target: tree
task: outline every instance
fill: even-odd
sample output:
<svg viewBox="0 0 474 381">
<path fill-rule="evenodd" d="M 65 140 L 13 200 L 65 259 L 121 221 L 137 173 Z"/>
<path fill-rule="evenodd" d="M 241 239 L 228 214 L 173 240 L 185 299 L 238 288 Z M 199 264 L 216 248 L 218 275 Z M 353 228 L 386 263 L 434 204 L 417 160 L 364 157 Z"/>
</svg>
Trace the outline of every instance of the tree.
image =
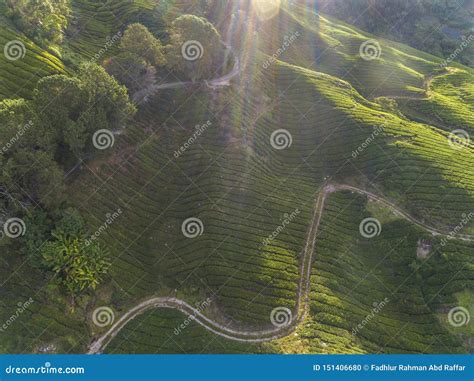
<svg viewBox="0 0 474 381">
<path fill-rule="evenodd" d="M 86 92 L 87 106 L 86 110 L 81 113 L 80 117 L 90 135 L 99 129 L 115 130 L 125 128 L 128 121 L 132 118 L 136 111 L 135 107 L 130 101 L 125 87 L 121 85 L 100 66 L 90 63 L 81 65 L 78 77 L 81 83 L 82 89 Z"/>
<path fill-rule="evenodd" d="M 34 104 L 42 118 L 42 122 L 54 134 L 55 148 L 55 159 L 64 164 L 72 160 L 76 161 L 81 158 L 95 131 L 102 129 L 114 130 L 120 128 L 124 128 L 137 110 L 129 100 L 126 88 L 120 84 L 101 67 L 95 64 L 85 64 L 80 67 L 78 75 L 72 78 L 62 75 L 55 75 L 46 77 L 40 80 L 34 94 Z"/>
<path fill-rule="evenodd" d="M 29 101 L 22 99 L 6 99 L 0 102 L 0 155 L 5 158 L 11 157 L 16 150 L 25 148 L 38 150 L 36 149 L 48 150 L 52 149 L 54 134 L 43 125 L 38 118 L 36 112 L 34 112 L 34 105 Z"/>
<path fill-rule="evenodd" d="M 174 20 L 172 24 L 170 36 L 170 44 L 167 48 L 167 61 L 169 66 L 174 70 L 194 80 L 205 78 L 210 78 L 223 62 L 224 55 L 219 33 L 210 22 L 203 18 L 192 15 L 183 15 Z"/>
<path fill-rule="evenodd" d="M 26 211 L 30 205 L 41 204 L 46 207 L 51 207 L 60 202 L 63 188 L 63 172 L 54 160 L 51 153 L 55 151 L 54 133 L 43 125 L 34 112 L 32 103 L 23 99 L 8 100 L 0 101 L 0 214 L 11 215 Z"/>
<path fill-rule="evenodd" d="M 64 32 L 68 25 L 68 19 L 71 13 L 70 3 L 69 0 L 44 0 L 40 1 L 34 0 L 5 0 L 6 9 L 5 12 L 7 17 L 11 18 L 17 27 L 39 43 L 43 43 L 47 44 L 51 43 L 58 44 L 62 42 Z"/>
<path fill-rule="evenodd" d="M 144 60 L 152 66 L 159 66 L 164 65 L 165 59 L 163 47 L 159 39 L 155 38 L 151 32 L 143 25 L 139 23 L 135 23 L 129 25 L 125 31 L 119 46 L 121 52 L 132 54 Z"/>
<path fill-rule="evenodd" d="M 42 245 L 47 241 L 50 236 L 50 232 L 53 227 L 53 221 L 44 210 L 38 208 L 33 210 L 30 214 L 25 216 L 23 219 L 27 228 L 24 235 L 20 239 L 21 246 L 18 251 L 29 259 L 29 263 L 33 266 L 39 268 L 44 266 L 41 254 Z"/>
<path fill-rule="evenodd" d="M 25 209 L 30 205 L 40 204 L 49 209 L 53 209 L 58 206 L 64 199 L 64 173 L 52 157 L 51 153 L 40 150 L 19 149 L 8 159 L 3 162 L 2 169 L 0 176 L 0 183 L 3 188 L 9 192 L 10 196 L 20 205 Z"/>
<path fill-rule="evenodd" d="M 73 298 L 83 291 L 90 289 L 95 289 L 102 280 L 103 275 L 105 275 L 111 263 L 107 257 L 108 252 L 96 242 L 87 244 L 85 238 L 56 231 L 52 233 L 54 239 L 44 245 L 42 251 L 42 256 L 45 263 L 59 278 L 61 284 L 64 285 Z"/>
<path fill-rule="evenodd" d="M 146 27 L 138 23 L 133 23 L 128 26 L 124 33 L 119 46 L 119 54 L 107 60 L 104 65 L 108 73 L 115 77 L 119 83 L 126 86 L 131 94 L 151 86 L 155 83 L 157 68 L 165 64 L 165 58 L 161 42 L 150 33 Z"/>
<path fill-rule="evenodd" d="M 75 160 L 80 157 L 85 145 L 87 137 L 86 131 L 87 127 L 83 122 L 81 115 L 90 107 L 90 103 L 84 90 L 80 79 L 76 77 L 69 77 L 65 75 L 53 75 L 40 79 L 34 92 L 34 104 L 36 109 L 41 116 L 43 125 L 45 125 L 53 136 L 54 144 L 54 155 L 60 163 L 65 163 L 71 160 Z"/>
<path fill-rule="evenodd" d="M 63 209 L 55 213 L 55 220 L 57 221 L 55 227 L 55 231 L 66 235 L 77 236 L 86 235 L 86 224 L 80 213 L 77 209 L 70 207 L 69 208 Z"/>
</svg>

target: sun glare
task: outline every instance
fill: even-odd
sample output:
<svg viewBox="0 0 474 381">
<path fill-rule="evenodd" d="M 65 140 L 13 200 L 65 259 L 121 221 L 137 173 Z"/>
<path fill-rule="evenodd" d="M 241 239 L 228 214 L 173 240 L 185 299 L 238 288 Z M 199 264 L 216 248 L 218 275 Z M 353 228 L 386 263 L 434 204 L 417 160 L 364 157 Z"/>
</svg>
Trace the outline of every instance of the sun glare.
<svg viewBox="0 0 474 381">
<path fill-rule="evenodd" d="M 256 13 L 258 18 L 263 21 L 268 20 L 276 16 L 279 12 L 281 0 L 252 0 L 252 6 Z"/>
</svg>

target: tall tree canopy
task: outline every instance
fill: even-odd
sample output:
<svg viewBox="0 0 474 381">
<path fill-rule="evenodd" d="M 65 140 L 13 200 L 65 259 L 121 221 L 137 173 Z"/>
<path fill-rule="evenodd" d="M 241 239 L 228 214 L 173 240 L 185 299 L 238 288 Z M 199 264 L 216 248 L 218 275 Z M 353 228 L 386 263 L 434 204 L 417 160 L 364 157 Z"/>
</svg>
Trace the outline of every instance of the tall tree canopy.
<svg viewBox="0 0 474 381">
<path fill-rule="evenodd" d="M 164 53 L 164 49 L 159 39 L 155 38 L 151 32 L 144 26 L 138 23 L 133 23 L 128 26 L 124 33 L 119 46 L 119 54 L 108 59 L 104 64 L 107 72 L 116 78 L 119 83 L 126 86 L 130 93 L 134 93 L 146 87 L 154 84 L 157 71 L 156 68 L 164 65 L 166 61 Z"/>
<path fill-rule="evenodd" d="M 94 64 L 86 64 L 81 67 L 77 76 L 72 78 L 64 75 L 55 75 L 43 78 L 39 81 L 31 101 L 21 99 L 0 101 L 0 215 L 16 214 L 38 204 L 52 211 L 63 201 L 64 180 L 64 169 L 68 169 L 77 162 L 92 145 L 92 137 L 95 131 L 102 129 L 115 130 L 124 127 L 136 110 L 129 100 L 126 88 L 122 86 L 101 67 Z"/>
<path fill-rule="evenodd" d="M 171 27 L 170 36 L 170 44 L 167 48 L 167 60 L 170 67 L 174 70 L 193 80 L 212 77 L 215 72 L 223 63 L 223 50 L 220 35 L 213 25 L 204 18 L 192 15 L 183 15 L 174 20 Z"/>
<path fill-rule="evenodd" d="M 159 66 L 165 64 L 165 59 L 162 45 L 159 39 L 155 38 L 151 32 L 143 25 L 139 23 L 133 23 L 128 26 L 120 42 L 120 47 L 121 52 L 125 52 L 133 54 L 145 60 L 153 66 Z"/>
<path fill-rule="evenodd" d="M 62 42 L 64 32 L 68 25 L 68 19 L 71 13 L 70 0 L 4 0 L 6 7 L 6 16 L 11 18 L 20 30 L 24 31 L 38 43 L 49 44 L 49 43 L 58 44 Z"/>
</svg>

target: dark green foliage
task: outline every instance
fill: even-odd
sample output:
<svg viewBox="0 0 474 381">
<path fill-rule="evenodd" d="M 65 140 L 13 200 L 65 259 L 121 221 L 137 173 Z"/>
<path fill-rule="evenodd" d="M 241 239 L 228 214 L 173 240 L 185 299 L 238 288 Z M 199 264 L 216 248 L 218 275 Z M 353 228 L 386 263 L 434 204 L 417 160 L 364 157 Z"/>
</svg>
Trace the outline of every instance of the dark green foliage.
<svg viewBox="0 0 474 381">
<path fill-rule="evenodd" d="M 119 48 L 120 53 L 106 61 L 104 65 L 108 73 L 115 77 L 119 83 L 126 86 L 130 93 L 134 93 L 139 90 L 154 84 L 156 75 L 156 68 L 164 65 L 166 63 L 162 43 L 150 33 L 146 27 L 138 23 L 134 23 L 127 27 L 121 40 Z"/>
<path fill-rule="evenodd" d="M 170 44 L 167 48 L 167 61 L 169 66 L 182 75 L 193 80 L 211 78 L 223 63 L 223 49 L 220 40 L 220 35 L 213 25 L 204 18 L 192 15 L 183 15 L 174 20 L 171 27 Z"/>
<path fill-rule="evenodd" d="M 161 42 L 150 33 L 146 27 L 139 23 L 135 23 L 128 26 L 123 35 L 120 42 L 120 47 L 121 52 L 127 52 L 143 59 L 153 66 L 160 66 L 165 63 L 165 59 Z"/>
<path fill-rule="evenodd" d="M 74 208 L 70 207 L 63 210 L 60 210 L 55 217 L 56 221 L 56 226 L 55 231 L 58 233 L 71 236 L 80 236 L 84 235 L 87 231 L 85 222 L 79 211 Z"/>
<path fill-rule="evenodd" d="M 91 146 L 91 138 L 94 132 L 100 129 L 117 130 L 125 127 L 136 111 L 134 107 L 129 101 L 126 89 L 122 86 L 102 68 L 95 64 L 85 64 L 81 66 L 77 77 L 71 78 L 64 75 L 49 76 L 39 81 L 34 100 L 35 105 L 42 118 L 42 123 L 47 126 L 49 131 L 55 134 L 55 142 L 56 146 L 55 157 L 63 163 L 74 163 L 83 156 L 85 150 Z"/>
<path fill-rule="evenodd" d="M 19 30 L 25 31 L 28 36 L 38 42 L 47 45 L 50 43 L 57 44 L 62 42 L 64 32 L 68 25 L 68 19 L 71 12 L 69 0 L 47 0 L 43 1 L 27 0 L 3 0 L 7 10 L 6 16 L 11 18 Z"/>
<path fill-rule="evenodd" d="M 101 67 L 94 64 L 85 64 L 81 66 L 78 77 L 81 83 L 81 86 L 86 95 L 87 103 L 84 111 L 79 117 L 83 123 L 87 126 L 87 131 L 91 134 L 95 131 L 101 129 L 107 129 L 113 131 L 123 129 L 136 112 L 136 108 L 129 100 L 126 88 L 122 86 Z"/>
<path fill-rule="evenodd" d="M 126 87 L 132 94 L 148 85 L 153 84 L 155 81 L 156 69 L 144 59 L 131 53 L 123 52 L 109 59 L 104 65 L 108 73 L 118 80 L 118 82 Z"/>
<path fill-rule="evenodd" d="M 20 253 L 24 255 L 29 259 L 29 263 L 34 267 L 43 267 L 44 265 L 41 256 L 41 249 L 45 242 L 49 239 L 51 231 L 54 225 L 52 220 L 42 209 L 36 209 L 24 218 L 26 231 L 20 242 Z"/>
<path fill-rule="evenodd" d="M 52 271 L 58 276 L 61 284 L 66 287 L 69 293 L 74 296 L 88 289 L 95 289 L 106 273 L 110 265 L 110 263 L 107 257 L 108 251 L 98 241 L 87 241 L 87 231 L 85 222 L 77 209 L 72 208 L 68 208 L 57 212 L 55 228 L 47 236 L 48 240 L 43 241 L 39 249 L 43 266 Z M 47 235 L 44 233 L 42 239 Z"/>
<path fill-rule="evenodd" d="M 16 151 L 14 155 L 3 164 L 0 183 L 17 199 L 21 201 L 25 205 L 34 207 L 38 202 L 51 210 L 58 206 L 63 199 L 64 195 L 63 171 L 54 160 L 51 154 L 45 151 L 21 149 Z"/>
</svg>

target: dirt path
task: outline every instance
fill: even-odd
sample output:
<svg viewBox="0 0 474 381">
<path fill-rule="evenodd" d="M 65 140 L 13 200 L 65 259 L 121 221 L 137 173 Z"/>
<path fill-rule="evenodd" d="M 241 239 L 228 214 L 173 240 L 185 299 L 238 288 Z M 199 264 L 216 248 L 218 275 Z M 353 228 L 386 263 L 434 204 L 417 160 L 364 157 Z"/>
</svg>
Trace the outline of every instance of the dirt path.
<svg viewBox="0 0 474 381">
<path fill-rule="evenodd" d="M 370 192 L 353 186 L 347 185 L 338 185 L 334 186 L 336 190 L 347 190 L 355 192 L 366 195 L 371 199 L 375 200 L 385 205 L 391 209 L 397 214 L 435 236 L 450 236 L 450 232 L 445 232 L 439 229 L 422 222 L 411 216 L 406 212 L 401 209 L 394 204 L 387 200 Z M 456 239 L 470 242 L 474 241 L 474 236 L 470 235 L 462 234 L 456 234 Z"/>
<path fill-rule="evenodd" d="M 289 335 L 303 320 L 308 311 L 309 303 L 310 281 L 313 255 L 315 251 L 316 240 L 327 196 L 331 193 L 346 190 L 365 195 L 369 198 L 377 201 L 392 209 L 395 213 L 434 235 L 440 235 L 449 236 L 449 234 L 419 221 L 389 201 L 368 191 L 350 185 L 338 184 L 326 184 L 315 200 L 314 212 L 303 249 L 300 270 L 300 279 L 297 294 L 296 314 L 292 314 L 287 325 L 264 330 L 235 330 L 210 319 L 183 300 L 173 297 L 150 297 L 128 310 L 112 327 L 89 346 L 87 353 L 92 354 L 101 353 L 122 328 L 131 320 L 149 309 L 158 308 L 170 308 L 179 310 L 207 330 L 222 337 L 232 340 L 246 342 L 262 342 L 269 341 Z M 474 241 L 474 236 L 466 235 L 456 235 L 456 238 L 466 241 Z"/>
</svg>

